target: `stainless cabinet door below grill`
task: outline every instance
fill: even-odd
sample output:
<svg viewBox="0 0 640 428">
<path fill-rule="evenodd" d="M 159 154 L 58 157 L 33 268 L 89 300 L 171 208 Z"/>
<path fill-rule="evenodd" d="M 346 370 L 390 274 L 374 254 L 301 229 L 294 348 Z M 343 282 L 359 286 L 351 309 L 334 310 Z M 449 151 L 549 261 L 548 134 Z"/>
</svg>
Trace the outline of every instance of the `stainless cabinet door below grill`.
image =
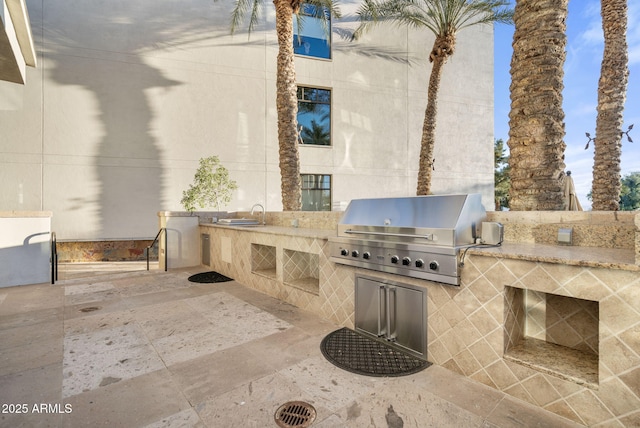
<svg viewBox="0 0 640 428">
<path fill-rule="evenodd" d="M 355 299 L 355 327 L 366 332 L 378 337 L 386 335 L 386 305 L 384 284 L 363 278 L 357 278 L 356 282 Z"/>
<path fill-rule="evenodd" d="M 391 326 L 390 337 L 395 338 L 395 342 L 399 345 L 414 351 L 423 352 L 426 347 L 424 342 L 426 339 L 425 331 L 426 327 L 426 312 L 423 306 L 424 298 L 423 300 L 424 292 L 403 287 L 390 287 L 389 302 Z"/>
<path fill-rule="evenodd" d="M 355 329 L 386 341 L 394 346 L 402 348 L 415 355 L 426 360 L 427 354 L 427 337 L 426 333 L 427 321 L 427 305 L 426 290 L 406 285 L 406 286 L 390 281 L 386 283 L 362 277 L 357 277 L 355 293 Z"/>
</svg>

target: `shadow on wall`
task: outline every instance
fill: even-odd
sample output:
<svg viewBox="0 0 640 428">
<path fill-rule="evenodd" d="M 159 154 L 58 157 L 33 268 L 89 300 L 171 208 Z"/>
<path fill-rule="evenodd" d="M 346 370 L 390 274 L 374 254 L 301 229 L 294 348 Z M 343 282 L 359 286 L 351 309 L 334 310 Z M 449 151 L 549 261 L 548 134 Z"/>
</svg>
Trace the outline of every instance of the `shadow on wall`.
<svg viewBox="0 0 640 428">
<path fill-rule="evenodd" d="M 93 172 L 84 172 L 76 165 L 83 165 L 81 159 L 67 169 L 81 175 L 58 177 L 52 168 L 50 177 L 44 176 L 45 182 L 56 182 L 65 189 L 55 209 L 59 212 L 76 211 L 76 218 L 85 218 L 95 224 L 90 234 L 99 233 L 100 238 L 142 237 L 154 234 L 157 228 L 156 215 L 163 205 L 165 170 L 162 163 L 163 155 L 154 115 L 163 108 L 164 94 L 183 83 L 169 78 L 159 69 L 151 65 L 153 59 L 194 40 L 211 31 L 212 3 L 201 0 L 174 2 L 136 1 L 109 1 L 88 0 L 81 2 L 59 2 L 45 9 L 42 20 L 44 38 L 43 55 L 47 59 L 48 77 L 62 86 L 52 85 L 51 91 L 44 90 L 44 115 L 49 106 L 67 110 L 68 115 L 53 114 L 50 119 L 63 117 L 67 121 L 56 124 L 55 135 L 49 134 L 43 137 L 51 143 L 51 152 L 64 151 L 72 158 L 79 155 L 93 157 Z M 91 99 L 69 86 L 78 86 L 92 93 Z"/>
<path fill-rule="evenodd" d="M 193 123 L 181 123 L 171 112 L 188 112 L 193 108 L 186 96 L 170 98 L 180 85 L 189 85 L 190 64 L 195 64 L 194 73 L 202 73 L 201 64 L 211 60 L 218 47 L 248 45 L 262 46 L 273 41 L 241 35 L 229 40 L 229 12 L 233 4 L 208 0 L 155 1 L 97 0 L 44 2 L 29 0 L 29 10 L 43 64 L 44 81 L 43 96 L 43 138 L 46 154 L 55 155 L 57 160 L 44 166 L 44 205 L 55 212 L 54 221 L 64 213 L 66 230 L 58 230 L 62 239 L 142 238 L 152 236 L 157 232 L 156 214 L 166 206 L 167 181 L 171 176 L 163 160 L 176 157 L 163 152 L 166 147 L 188 144 L 202 138 L 202 134 Z M 374 56 L 401 63 L 412 62 L 408 53 L 381 47 L 374 48 L 341 44 L 335 48 L 351 55 Z M 167 141 L 161 133 L 166 124 L 173 128 L 173 135 L 181 135 L 180 141 Z M 261 31 L 274 31 L 273 23 L 267 18 Z M 166 107 L 174 100 L 181 100 L 185 105 Z M 75 226 L 82 222 L 90 222 L 85 227 Z M 158 126 L 158 118 L 162 119 L 163 127 Z M 79 237 L 78 230 L 87 232 Z M 90 166 L 84 158 L 91 158 Z"/>
<path fill-rule="evenodd" d="M 48 240 L 49 232 L 41 232 L 25 237 L 24 241 L 22 245 L 11 245 L 7 246 L 5 242 L 0 249 L 0 288 L 5 287 L 48 282 L 50 278 L 49 273 L 49 260 L 50 254 L 49 249 L 50 245 Z"/>
<path fill-rule="evenodd" d="M 102 135 L 97 146 L 94 159 L 95 174 L 101 185 L 95 201 L 101 220 L 100 236 L 107 237 L 119 230 L 123 224 L 138 223 L 144 213 L 152 214 L 160 208 L 162 190 L 161 150 L 152 134 L 151 124 L 153 119 L 152 108 L 145 93 L 149 88 L 173 86 L 177 83 L 163 77 L 159 71 L 133 58 L 128 58 L 129 64 L 119 64 L 112 61 L 73 58 L 71 52 L 60 51 L 55 54 L 61 59 L 51 74 L 58 83 L 80 85 L 94 94 L 102 124 Z M 86 68 L 86 62 L 91 62 L 92 73 L 74 73 L 75 70 Z M 148 222 L 149 217 L 145 215 L 144 221 Z"/>
</svg>

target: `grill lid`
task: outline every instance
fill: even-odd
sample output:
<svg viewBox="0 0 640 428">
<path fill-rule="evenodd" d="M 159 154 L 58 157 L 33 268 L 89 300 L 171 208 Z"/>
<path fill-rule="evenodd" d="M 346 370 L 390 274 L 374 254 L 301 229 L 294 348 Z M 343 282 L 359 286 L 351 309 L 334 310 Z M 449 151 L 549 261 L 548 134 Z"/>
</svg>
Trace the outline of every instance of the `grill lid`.
<svg viewBox="0 0 640 428">
<path fill-rule="evenodd" d="M 476 228 L 486 218 L 486 212 L 481 202 L 481 194 L 461 194 L 457 195 L 436 195 L 396 198 L 355 199 L 350 202 L 338 225 L 338 236 L 390 241 L 426 243 L 432 245 L 457 246 L 471 244 L 478 235 Z"/>
</svg>

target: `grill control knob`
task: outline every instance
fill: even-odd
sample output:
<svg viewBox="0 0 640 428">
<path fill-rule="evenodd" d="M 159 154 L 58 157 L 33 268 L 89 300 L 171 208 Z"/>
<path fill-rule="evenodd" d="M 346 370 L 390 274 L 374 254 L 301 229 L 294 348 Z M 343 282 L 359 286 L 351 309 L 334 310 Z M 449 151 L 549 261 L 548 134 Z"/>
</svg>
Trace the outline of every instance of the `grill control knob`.
<svg viewBox="0 0 640 428">
<path fill-rule="evenodd" d="M 397 264 L 399 261 L 399 257 L 396 255 L 395 255 L 391 257 L 391 261 L 393 264 Z"/>
<path fill-rule="evenodd" d="M 347 249 L 342 249 L 340 253 L 343 256 L 347 256 L 349 253 Z"/>
<path fill-rule="evenodd" d="M 424 265 L 424 261 L 421 259 L 417 259 L 415 262 L 415 266 L 419 268 L 422 268 Z"/>
<path fill-rule="evenodd" d="M 353 250 L 351 253 L 352 257 L 357 257 L 359 256 L 359 252 L 357 250 Z"/>
<path fill-rule="evenodd" d="M 407 266 L 409 266 L 411 263 L 411 259 L 408 257 L 404 257 L 402 260 L 402 265 Z"/>
<path fill-rule="evenodd" d="M 439 266 L 439 263 L 436 261 L 431 261 L 429 264 L 429 269 L 432 270 L 438 270 Z"/>
<path fill-rule="evenodd" d="M 370 254 L 369 252 L 365 252 L 364 254 L 363 252 L 363 257 L 364 259 L 368 259 L 370 258 Z"/>
</svg>

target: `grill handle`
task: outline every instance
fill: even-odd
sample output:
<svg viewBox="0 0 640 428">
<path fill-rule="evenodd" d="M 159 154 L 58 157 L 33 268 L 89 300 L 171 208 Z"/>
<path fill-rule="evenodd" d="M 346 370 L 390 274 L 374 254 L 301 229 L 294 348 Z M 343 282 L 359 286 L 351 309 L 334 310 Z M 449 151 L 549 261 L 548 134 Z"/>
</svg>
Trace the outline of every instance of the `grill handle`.
<svg viewBox="0 0 640 428">
<path fill-rule="evenodd" d="M 371 235 L 388 236 L 407 238 L 416 238 L 425 239 L 429 241 L 434 241 L 434 234 L 421 235 L 407 234 L 384 232 L 366 231 L 359 231 L 348 229 L 343 232 L 349 234 Z"/>
<path fill-rule="evenodd" d="M 396 342 L 396 309 L 396 287 L 387 286 L 386 290 L 387 318 L 387 333 L 386 340 L 392 342 Z M 393 295 L 393 301 L 391 300 Z"/>
</svg>

